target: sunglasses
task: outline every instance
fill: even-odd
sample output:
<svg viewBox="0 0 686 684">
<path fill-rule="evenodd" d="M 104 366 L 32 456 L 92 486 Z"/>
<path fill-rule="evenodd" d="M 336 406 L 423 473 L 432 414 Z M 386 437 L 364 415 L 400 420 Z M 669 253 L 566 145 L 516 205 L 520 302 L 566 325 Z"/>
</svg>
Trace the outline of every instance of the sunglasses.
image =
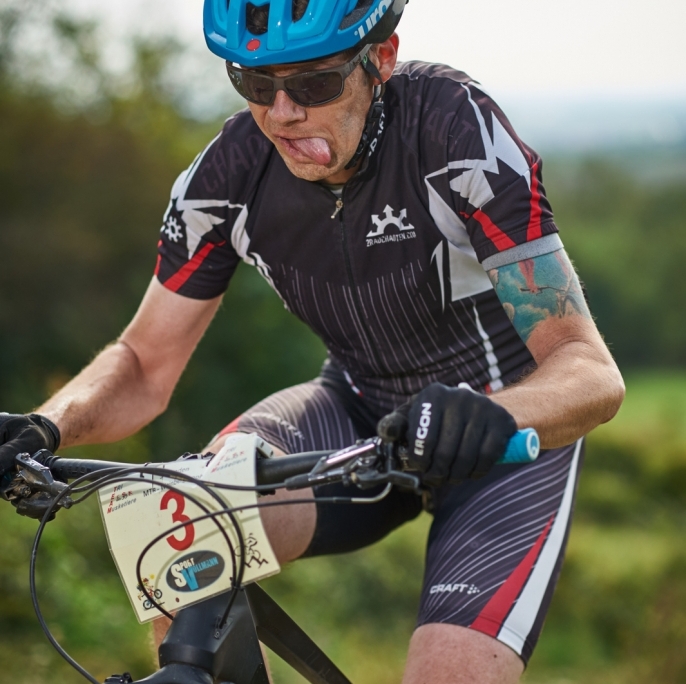
<svg viewBox="0 0 686 684">
<path fill-rule="evenodd" d="M 272 76 L 266 73 L 237 67 L 228 62 L 226 63 L 227 73 L 236 91 L 249 102 L 268 107 L 273 103 L 278 91 L 283 90 L 298 105 L 308 107 L 326 104 L 340 97 L 344 90 L 344 82 L 360 63 L 365 63 L 368 59 L 367 54 L 372 45 L 367 45 L 349 61 L 340 66 L 321 70 L 304 72 L 282 77 Z"/>
</svg>

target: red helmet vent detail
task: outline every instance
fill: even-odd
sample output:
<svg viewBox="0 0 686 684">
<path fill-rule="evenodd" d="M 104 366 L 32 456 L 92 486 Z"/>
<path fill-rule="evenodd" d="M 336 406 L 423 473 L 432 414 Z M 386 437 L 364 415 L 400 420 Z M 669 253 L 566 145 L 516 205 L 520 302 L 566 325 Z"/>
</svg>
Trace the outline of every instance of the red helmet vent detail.
<svg viewBox="0 0 686 684">
<path fill-rule="evenodd" d="M 250 51 L 256 51 L 261 45 L 261 41 L 256 38 L 249 40 L 246 46 L 246 49 Z"/>
</svg>

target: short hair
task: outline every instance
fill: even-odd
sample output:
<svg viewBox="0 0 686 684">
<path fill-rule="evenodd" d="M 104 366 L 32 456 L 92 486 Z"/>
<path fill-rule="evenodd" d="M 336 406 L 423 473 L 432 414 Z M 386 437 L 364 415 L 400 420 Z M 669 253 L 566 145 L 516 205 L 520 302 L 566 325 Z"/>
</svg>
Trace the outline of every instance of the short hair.
<svg viewBox="0 0 686 684">
<path fill-rule="evenodd" d="M 248 31 L 254 35 L 261 35 L 267 32 L 268 28 L 269 5 L 260 6 L 256 6 L 249 2 L 246 7 L 246 24 Z M 295 22 L 302 18 L 309 4 L 309 0 L 292 0 L 292 17 Z"/>
</svg>

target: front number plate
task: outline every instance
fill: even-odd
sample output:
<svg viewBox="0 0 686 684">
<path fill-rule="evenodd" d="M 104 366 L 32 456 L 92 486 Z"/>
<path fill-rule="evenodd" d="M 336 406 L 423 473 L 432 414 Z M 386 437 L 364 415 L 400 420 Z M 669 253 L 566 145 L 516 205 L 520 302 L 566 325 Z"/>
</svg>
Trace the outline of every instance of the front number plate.
<svg viewBox="0 0 686 684">
<path fill-rule="evenodd" d="M 196 485 L 174 479 L 136 473 L 135 480 L 105 487 L 100 490 L 101 511 L 111 553 L 139 621 L 143 623 L 160 616 L 151 598 L 171 612 L 228 590 L 232 584 L 234 572 L 231 552 L 224 536 L 212 520 L 192 521 L 204 513 L 189 497 L 197 499 L 210 511 L 220 510 L 219 503 Z M 259 438 L 255 435 L 232 435 L 222 450 L 210 460 L 189 460 L 159 465 L 164 468 L 187 474 L 204 481 L 245 486 L 255 486 L 255 463 Z M 240 526 L 245 544 L 245 565 L 243 584 L 262 579 L 279 572 L 280 567 L 269 543 L 257 509 L 251 508 L 234 514 Z M 257 500 L 256 492 L 214 489 L 228 508 L 254 505 Z M 216 518 L 228 536 L 238 562 L 240 551 L 236 534 L 226 514 Z M 163 537 L 145 555 L 141 568 L 142 584 L 136 578 L 136 563 L 145 546 L 162 533 Z M 188 524 L 168 534 L 163 533 L 184 522 Z M 177 491 L 169 490 L 164 484 L 172 485 Z"/>
</svg>

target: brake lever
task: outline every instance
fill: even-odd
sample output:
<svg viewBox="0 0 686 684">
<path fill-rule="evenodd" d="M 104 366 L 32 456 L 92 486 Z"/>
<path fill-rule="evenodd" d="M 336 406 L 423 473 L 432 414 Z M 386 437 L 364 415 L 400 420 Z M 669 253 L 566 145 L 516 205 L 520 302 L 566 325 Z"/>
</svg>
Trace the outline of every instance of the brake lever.
<svg viewBox="0 0 686 684">
<path fill-rule="evenodd" d="M 410 472 L 404 472 L 408 464 L 406 457 L 407 450 L 405 449 L 405 458 L 403 458 L 403 447 L 398 447 L 392 443 L 385 443 L 380 441 L 377 445 L 378 453 L 382 456 L 385 467 L 384 471 L 376 470 L 370 467 L 363 467 L 355 470 L 351 474 L 351 480 L 359 487 L 363 489 L 375 486 L 379 484 L 389 483 L 396 486 L 413 491 L 418 494 L 422 493 L 424 489 L 418 475 Z M 397 470 L 398 466 L 403 470 Z"/>
<path fill-rule="evenodd" d="M 420 478 L 416 475 L 407 472 L 393 471 L 387 475 L 387 481 L 396 486 L 413 491 L 417 494 L 421 495 L 425 490 L 426 488 L 422 486 Z"/>
<path fill-rule="evenodd" d="M 315 473 L 311 472 L 290 477 L 285 480 L 285 486 L 287 490 L 291 490 L 300 489 L 338 482 L 342 482 L 348 485 L 352 480 L 345 468 L 337 468 L 334 470 L 329 470 L 325 472 Z"/>
<path fill-rule="evenodd" d="M 55 480 L 49 468 L 43 465 L 26 453 L 20 453 L 15 458 L 17 471 L 13 478 L 4 480 L 0 488 L 0 497 L 16 504 L 21 513 L 34 518 L 40 508 L 44 510 L 51 501 L 58 496 L 67 488 L 67 484 Z M 59 507 L 70 508 L 73 504 L 73 500 L 68 496 L 63 496 L 59 503 Z M 40 458 L 45 450 L 41 450 L 34 455 Z M 23 507 L 21 503 L 22 500 L 27 502 Z"/>
<path fill-rule="evenodd" d="M 381 441 L 378 437 L 365 441 L 360 444 L 356 444 L 333 453 L 320 459 L 310 473 L 313 476 L 318 475 L 345 464 L 352 462 L 357 458 L 364 456 L 377 456 Z"/>
<path fill-rule="evenodd" d="M 288 478 L 285 482 L 286 488 L 291 490 L 337 482 L 354 485 L 363 490 L 388 483 L 419 493 L 423 491 L 420 478 L 415 474 L 396 470 L 397 466 L 404 469 L 408 466 L 407 450 L 392 443 L 383 442 L 380 438 L 373 438 L 321 458 L 310 472 Z M 386 465 L 384 470 L 378 469 L 381 464 Z"/>
</svg>

